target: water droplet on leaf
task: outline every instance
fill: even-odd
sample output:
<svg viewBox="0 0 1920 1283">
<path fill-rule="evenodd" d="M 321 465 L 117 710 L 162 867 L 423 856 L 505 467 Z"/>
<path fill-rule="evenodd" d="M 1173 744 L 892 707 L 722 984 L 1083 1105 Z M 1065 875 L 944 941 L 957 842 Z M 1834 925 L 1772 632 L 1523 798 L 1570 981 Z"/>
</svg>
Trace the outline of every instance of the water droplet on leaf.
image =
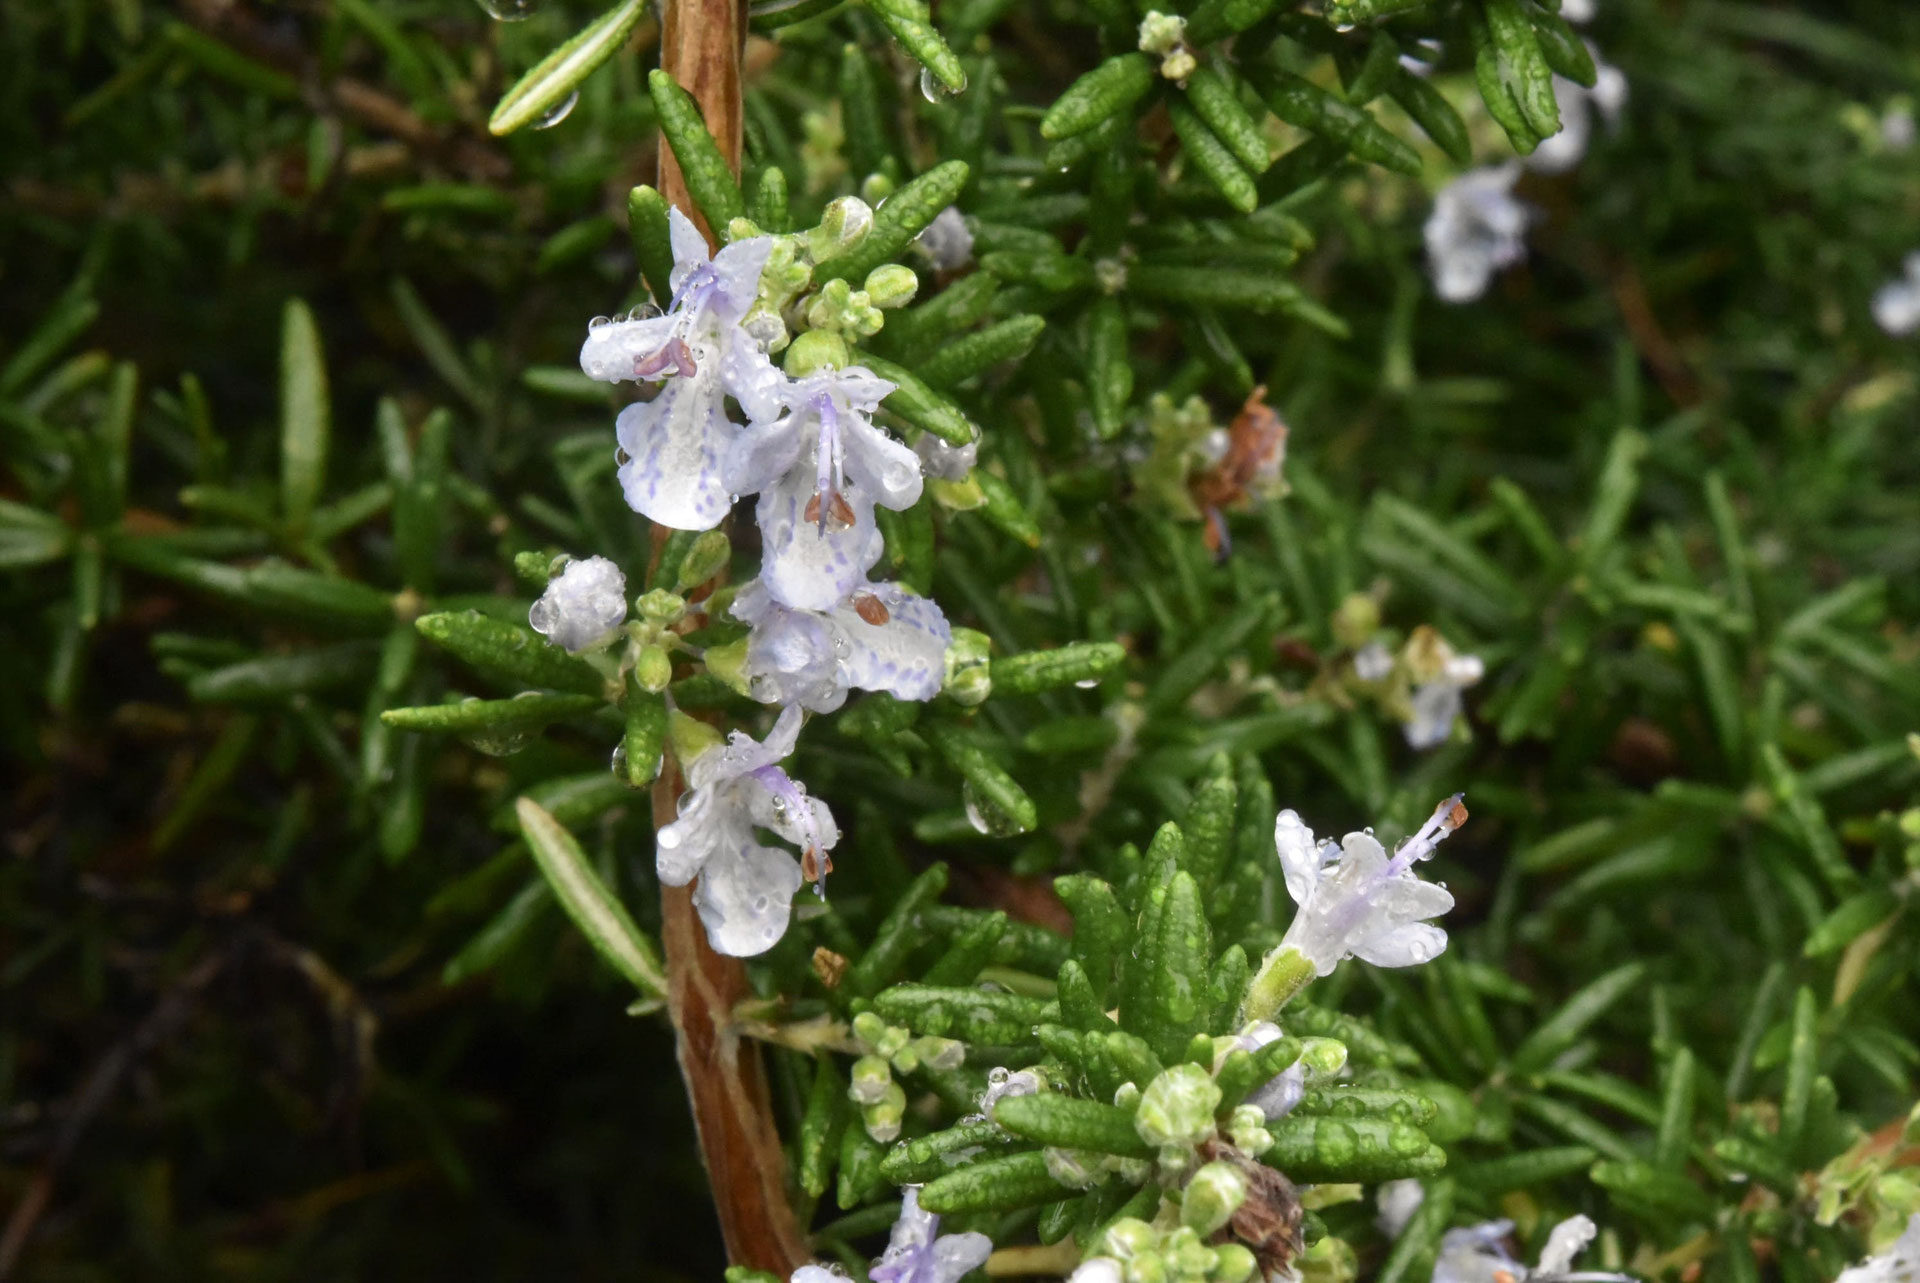
<svg viewBox="0 0 1920 1283">
<path fill-rule="evenodd" d="M 496 20 L 504 22 L 516 22 L 533 17 L 540 7 L 540 0 L 476 0 L 480 8 Z"/>
<path fill-rule="evenodd" d="M 966 815 L 973 828 L 983 835 L 997 838 L 1014 836 L 1026 831 L 1020 822 L 1009 815 L 968 780 L 963 782 L 962 797 Z"/>
<path fill-rule="evenodd" d="M 963 92 L 966 86 L 964 78 L 959 90 L 951 90 L 929 69 L 922 67 L 919 78 L 919 88 L 924 98 L 931 103 L 937 103 L 959 92 Z"/>
<path fill-rule="evenodd" d="M 578 103 L 579 94 L 576 89 L 530 124 L 532 129 L 543 130 L 556 126 L 568 116 Z"/>
</svg>

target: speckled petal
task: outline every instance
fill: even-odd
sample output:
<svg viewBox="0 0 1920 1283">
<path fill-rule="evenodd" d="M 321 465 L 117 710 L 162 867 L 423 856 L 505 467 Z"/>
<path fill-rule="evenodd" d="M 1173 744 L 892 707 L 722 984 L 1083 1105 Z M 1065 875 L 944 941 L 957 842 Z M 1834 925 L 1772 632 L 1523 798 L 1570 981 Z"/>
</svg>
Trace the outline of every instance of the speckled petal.
<svg viewBox="0 0 1920 1283">
<path fill-rule="evenodd" d="M 773 486 L 762 491 L 756 511 L 765 551 L 761 577 L 774 600 L 794 609 L 829 610 L 840 602 L 879 558 L 883 544 L 873 517 L 873 502 L 856 486 L 848 486 L 843 492 L 856 517 L 851 527 L 821 532 L 816 521 L 806 520 L 806 510 L 816 491 L 810 460 L 807 466 L 795 467 Z"/>
<path fill-rule="evenodd" d="M 772 236 L 761 236 L 728 244 L 712 261 L 718 280 L 718 289 L 711 304 L 716 315 L 729 325 L 735 325 L 747 315 L 757 301 L 761 276 L 774 244 Z"/>
<path fill-rule="evenodd" d="M 721 327 L 723 353 L 721 360 L 721 376 L 727 392 L 733 396 L 751 423 L 773 419 L 780 413 L 789 380 L 772 362 L 753 337 L 738 325 L 729 321 Z"/>
<path fill-rule="evenodd" d="M 945 677 L 945 657 L 952 638 L 951 627 L 936 603 L 889 584 L 874 584 L 863 590 L 879 600 L 889 613 L 885 624 L 871 625 L 849 606 L 834 610 L 833 619 L 847 641 L 843 658 L 845 682 L 860 689 L 884 691 L 900 699 L 924 701 L 937 695 Z"/>
<path fill-rule="evenodd" d="M 618 473 L 629 506 L 663 526 L 685 530 L 708 530 L 719 524 L 730 508 L 730 494 L 721 477 L 721 460 L 737 430 L 725 415 L 723 394 L 717 376 L 704 369 L 693 377 L 669 379 L 655 399 L 625 407 L 616 421 L 617 439 L 628 457 Z"/>
</svg>

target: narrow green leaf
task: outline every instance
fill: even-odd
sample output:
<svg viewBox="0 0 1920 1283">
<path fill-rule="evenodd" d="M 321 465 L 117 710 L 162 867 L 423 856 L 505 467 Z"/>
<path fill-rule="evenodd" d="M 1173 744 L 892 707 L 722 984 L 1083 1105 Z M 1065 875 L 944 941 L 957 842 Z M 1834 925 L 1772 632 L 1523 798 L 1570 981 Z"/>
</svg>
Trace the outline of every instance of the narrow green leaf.
<svg viewBox="0 0 1920 1283">
<path fill-rule="evenodd" d="M 281 395 L 282 515 L 289 527 L 297 531 L 305 527 L 323 490 L 331 425 L 327 376 L 318 328 L 306 302 L 291 298 L 284 307 L 281 352 Z"/>
<path fill-rule="evenodd" d="M 575 91 L 588 76 L 620 49 L 649 8 L 645 0 L 623 0 L 542 59 L 502 96 L 487 124 L 492 135 L 503 136 L 535 121 Z"/>
<path fill-rule="evenodd" d="M 535 801 L 523 795 L 515 806 L 521 832 L 560 904 L 600 955 L 649 999 L 663 1004 L 667 995 L 667 978 L 656 951 L 612 892 L 602 882 L 571 833 Z"/>
</svg>

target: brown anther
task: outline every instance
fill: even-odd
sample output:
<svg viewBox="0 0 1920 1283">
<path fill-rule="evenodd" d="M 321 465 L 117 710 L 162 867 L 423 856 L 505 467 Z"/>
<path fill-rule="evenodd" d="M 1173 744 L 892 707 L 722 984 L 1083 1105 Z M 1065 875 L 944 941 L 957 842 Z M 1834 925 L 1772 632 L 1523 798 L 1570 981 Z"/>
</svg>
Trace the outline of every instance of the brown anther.
<svg viewBox="0 0 1920 1283">
<path fill-rule="evenodd" d="M 803 512 L 803 520 L 809 524 L 818 524 L 821 516 L 821 495 L 817 493 L 812 496 Z"/>
<path fill-rule="evenodd" d="M 1449 814 L 1448 821 L 1450 828 L 1456 831 L 1466 823 L 1469 817 L 1469 813 L 1463 802 L 1455 801 Z"/>
<path fill-rule="evenodd" d="M 877 626 L 886 624 L 890 618 L 890 613 L 886 605 L 876 596 L 870 593 L 854 596 L 853 606 L 856 613 L 862 620 L 871 625 Z"/>
<path fill-rule="evenodd" d="M 832 494 L 828 507 L 829 528 L 840 530 L 850 528 L 856 523 L 856 513 L 842 493 L 836 491 Z"/>
<path fill-rule="evenodd" d="M 830 855 L 816 848 L 808 847 L 801 855 L 801 869 L 804 882 L 815 882 L 820 880 L 827 874 L 832 872 L 833 866 Z"/>
<path fill-rule="evenodd" d="M 817 946 L 811 957 L 811 968 L 824 987 L 830 990 L 837 989 L 849 965 L 848 958 L 823 946 Z"/>
</svg>

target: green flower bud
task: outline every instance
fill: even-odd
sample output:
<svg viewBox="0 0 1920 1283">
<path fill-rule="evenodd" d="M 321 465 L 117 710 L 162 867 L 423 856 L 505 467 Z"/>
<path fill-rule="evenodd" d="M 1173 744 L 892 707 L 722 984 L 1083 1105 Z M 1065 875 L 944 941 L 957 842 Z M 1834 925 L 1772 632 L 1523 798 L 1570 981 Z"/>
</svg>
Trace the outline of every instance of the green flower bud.
<svg viewBox="0 0 1920 1283">
<path fill-rule="evenodd" d="M 896 185 L 892 178 L 882 173 L 872 173 L 862 180 L 860 195 L 869 205 L 877 207 L 893 193 Z"/>
<path fill-rule="evenodd" d="M 1273 1144 L 1273 1137 L 1266 1127 L 1265 1115 L 1258 1106 L 1242 1105 L 1235 1108 L 1229 1116 L 1228 1133 L 1235 1147 L 1246 1153 L 1256 1155 L 1263 1153 Z"/>
<path fill-rule="evenodd" d="M 991 694 L 991 680 L 989 668 L 991 641 L 986 635 L 975 630 L 956 627 L 946 657 L 945 693 L 957 703 L 969 707 L 982 703 Z"/>
<path fill-rule="evenodd" d="M 851 1030 L 856 1037 L 871 1047 L 884 1035 L 888 1027 L 884 1019 L 872 1011 L 864 1011 L 852 1017 Z"/>
<path fill-rule="evenodd" d="M 1138 26 L 1138 47 L 1140 51 L 1164 57 L 1172 52 L 1184 42 L 1186 20 L 1182 16 L 1165 14 L 1155 10 L 1147 13 Z"/>
<path fill-rule="evenodd" d="M 1164 1149 L 1191 1148 L 1215 1133 L 1214 1114 L 1220 1103 L 1221 1090 L 1204 1068 L 1191 1064 L 1179 1064 L 1162 1071 L 1143 1092 L 1135 1117 L 1135 1129 L 1145 1143 Z"/>
<path fill-rule="evenodd" d="M 889 1143 L 899 1135 L 906 1104 L 904 1090 L 896 1083 L 889 1081 L 880 1101 L 862 1107 L 862 1122 L 870 1138 L 880 1143 Z"/>
<path fill-rule="evenodd" d="M 1351 593 L 1341 602 L 1331 618 L 1331 630 L 1336 640 L 1347 649 L 1359 649 L 1379 630 L 1381 619 L 1379 603 L 1371 596 L 1363 593 Z"/>
<path fill-rule="evenodd" d="M 735 217 L 729 221 L 725 230 L 724 240 L 728 243 L 755 238 L 763 234 L 762 230 L 756 224 L 746 217 Z"/>
<path fill-rule="evenodd" d="M 686 611 L 686 603 L 683 597 L 675 593 L 656 588 L 637 598 L 634 604 L 636 612 L 641 618 L 655 624 L 670 624 L 680 619 Z"/>
<path fill-rule="evenodd" d="M 1153 1254 L 1158 1248 L 1159 1236 L 1150 1224 L 1137 1218 L 1128 1217 L 1119 1219 L 1109 1226 L 1102 1241 L 1100 1253 L 1126 1261 Z"/>
<path fill-rule="evenodd" d="M 1118 1107 L 1129 1110 L 1136 1109 L 1142 1094 L 1139 1086 L 1132 1082 L 1124 1082 L 1115 1091 L 1113 1102 Z"/>
<path fill-rule="evenodd" d="M 672 671 L 672 661 L 665 649 L 657 645 L 648 645 L 639 652 L 635 667 L 635 679 L 644 691 L 657 692 L 665 689 L 671 681 Z"/>
<path fill-rule="evenodd" d="M 716 529 L 703 532 L 695 540 L 683 558 L 677 577 L 677 588 L 683 592 L 705 583 L 723 571 L 731 559 L 731 546 L 729 538 L 723 531 Z"/>
<path fill-rule="evenodd" d="M 1227 1243 L 1214 1248 L 1216 1259 L 1214 1269 L 1208 1274 L 1208 1283 L 1245 1283 L 1258 1267 L 1258 1262 L 1251 1250 L 1239 1243 Z"/>
<path fill-rule="evenodd" d="M 884 317 L 864 290 L 854 290 L 844 278 L 826 282 L 807 309 L 807 323 L 811 329 L 833 331 L 840 334 L 864 337 L 878 332 L 884 326 Z"/>
<path fill-rule="evenodd" d="M 888 264 L 874 269 L 866 278 L 863 287 L 873 306 L 884 309 L 902 307 L 913 299 L 918 289 L 918 276 L 912 269 L 900 264 Z"/>
<path fill-rule="evenodd" d="M 885 1057 L 870 1053 L 857 1059 L 852 1067 L 847 1095 L 851 1101 L 864 1105 L 878 1104 L 885 1099 L 888 1088 L 894 1085 L 890 1065 Z"/>
<path fill-rule="evenodd" d="M 1207 1236 L 1224 1226 L 1245 1200 L 1248 1190 L 1246 1178 L 1231 1163 L 1215 1161 L 1202 1166 L 1190 1179 L 1186 1187 L 1181 1208 L 1182 1223 L 1200 1236 Z"/>
<path fill-rule="evenodd" d="M 847 343 L 837 334 L 827 330 L 812 330 L 798 336 L 787 349 L 782 366 L 789 375 L 800 377 L 825 368 L 842 368 L 851 362 L 852 356 Z"/>
<path fill-rule="evenodd" d="M 950 1070 L 959 1068 L 965 1061 L 965 1044 L 957 1040 L 926 1035 L 913 1041 L 911 1047 L 922 1063 L 934 1070 Z"/>
<path fill-rule="evenodd" d="M 864 239 L 871 229 L 873 219 L 872 210 L 866 202 L 856 197 L 840 197 L 828 205 L 818 226 L 806 234 L 808 251 L 815 262 L 824 260 Z"/>
</svg>

